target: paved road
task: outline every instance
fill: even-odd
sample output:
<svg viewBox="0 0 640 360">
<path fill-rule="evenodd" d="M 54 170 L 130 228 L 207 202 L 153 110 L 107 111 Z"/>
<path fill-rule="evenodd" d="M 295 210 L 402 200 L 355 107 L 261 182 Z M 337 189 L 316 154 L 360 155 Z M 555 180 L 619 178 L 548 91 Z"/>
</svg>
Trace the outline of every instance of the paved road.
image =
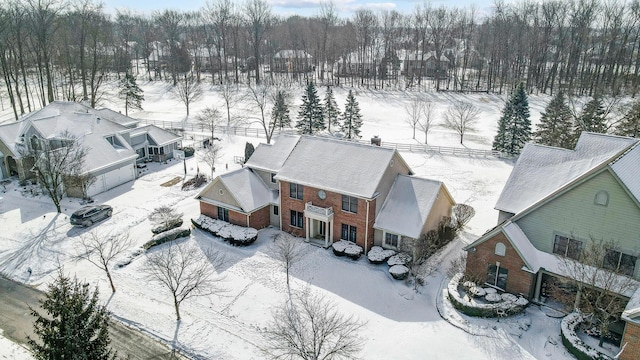
<svg viewBox="0 0 640 360">
<path fill-rule="evenodd" d="M 35 318 L 29 314 L 29 305 L 38 309 L 38 301 L 44 294 L 40 291 L 0 276 L 0 326 L 4 336 L 18 343 L 26 344 L 28 336 L 33 336 L 32 324 Z M 134 360 L 188 359 L 184 356 L 175 354 L 165 345 L 139 332 L 125 326 L 117 321 L 113 321 L 110 327 L 110 335 L 112 339 L 112 346 L 122 358 Z"/>
</svg>

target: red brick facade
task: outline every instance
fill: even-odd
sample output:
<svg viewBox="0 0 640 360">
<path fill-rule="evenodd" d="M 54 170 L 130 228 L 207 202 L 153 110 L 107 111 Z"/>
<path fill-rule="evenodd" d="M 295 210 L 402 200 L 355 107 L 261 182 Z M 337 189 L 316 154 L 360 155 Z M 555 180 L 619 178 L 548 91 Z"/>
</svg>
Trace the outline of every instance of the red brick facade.
<svg viewBox="0 0 640 360">
<path fill-rule="evenodd" d="M 331 192 L 325 190 L 326 198 L 323 200 L 319 198 L 318 193 L 319 189 L 307 186 L 303 187 L 303 199 L 301 200 L 290 197 L 290 182 L 280 181 L 280 196 L 282 224 L 281 224 L 282 230 L 290 233 L 296 236 L 305 237 L 305 232 L 306 220 L 303 224 L 303 228 L 299 228 L 291 226 L 291 209 L 303 213 L 307 202 L 311 202 L 313 205 L 325 208 L 331 207 L 334 213 L 333 226 L 333 237 L 334 241 L 340 240 L 342 224 L 344 224 L 356 227 L 356 243 L 364 248 L 369 249 L 373 246 L 374 232 L 373 226 L 375 219 L 376 200 L 367 201 L 363 199 L 358 199 L 357 213 L 351 213 L 342 210 L 342 194 Z M 369 203 L 369 221 L 367 224 L 367 203 Z M 367 238 L 367 243 L 365 247 L 365 235 Z"/>
<path fill-rule="evenodd" d="M 626 346 L 619 358 L 621 360 L 634 360 L 638 359 L 640 352 L 640 325 L 631 322 L 627 322 L 624 334 L 624 337 L 621 343 Z"/>
<path fill-rule="evenodd" d="M 524 262 L 510 242 L 501 231 L 493 237 L 479 244 L 475 247 L 475 251 L 469 251 L 466 264 L 466 274 L 477 277 L 483 280 L 486 279 L 490 263 L 496 265 L 498 261 L 501 268 L 508 270 L 506 291 L 515 294 L 522 294 L 528 298 L 532 295 L 532 286 L 535 282 L 535 275 L 523 270 Z M 500 242 L 506 246 L 505 256 L 497 255 L 495 252 L 496 244 Z"/>
<path fill-rule="evenodd" d="M 248 215 L 228 209 L 229 217 L 229 223 L 245 227 L 251 227 L 257 229 L 261 229 L 270 225 L 270 206 L 266 206 L 254 212 L 247 217 Z M 218 219 L 218 207 L 214 205 L 200 201 L 200 213 L 214 219 Z"/>
</svg>

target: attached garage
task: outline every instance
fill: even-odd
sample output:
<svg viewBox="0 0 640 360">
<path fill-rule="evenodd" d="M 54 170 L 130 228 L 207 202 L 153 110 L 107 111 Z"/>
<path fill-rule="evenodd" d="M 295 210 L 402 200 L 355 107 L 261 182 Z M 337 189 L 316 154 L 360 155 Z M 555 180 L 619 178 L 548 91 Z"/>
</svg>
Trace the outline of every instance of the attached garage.
<svg viewBox="0 0 640 360">
<path fill-rule="evenodd" d="M 93 196 L 133 180 L 135 179 L 135 160 L 124 164 L 120 163 L 110 168 L 105 172 L 96 176 L 96 182 L 89 188 L 88 193 L 89 196 Z"/>
</svg>

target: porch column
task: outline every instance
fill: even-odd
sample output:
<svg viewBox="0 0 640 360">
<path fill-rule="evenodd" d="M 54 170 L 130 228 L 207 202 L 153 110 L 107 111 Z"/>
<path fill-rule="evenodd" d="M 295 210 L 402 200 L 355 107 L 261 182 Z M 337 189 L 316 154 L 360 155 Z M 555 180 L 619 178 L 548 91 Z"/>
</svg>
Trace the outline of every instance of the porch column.
<svg viewBox="0 0 640 360">
<path fill-rule="evenodd" d="M 535 302 L 539 303 L 540 302 L 540 298 L 541 286 L 543 276 L 542 269 L 540 269 L 536 275 L 536 283 L 533 297 Z"/>
<path fill-rule="evenodd" d="M 307 217 L 305 217 L 305 228 L 306 238 L 306 242 L 309 242 L 310 238 L 309 240 L 310 231 L 309 229 L 310 227 L 310 219 Z"/>
<path fill-rule="evenodd" d="M 329 242 L 329 233 L 330 221 L 325 223 L 325 247 L 328 247 Z"/>
<path fill-rule="evenodd" d="M 332 245 L 333 241 L 333 220 L 332 218 L 329 222 L 329 229 L 327 229 L 327 230 L 329 234 L 329 240 Z"/>
</svg>

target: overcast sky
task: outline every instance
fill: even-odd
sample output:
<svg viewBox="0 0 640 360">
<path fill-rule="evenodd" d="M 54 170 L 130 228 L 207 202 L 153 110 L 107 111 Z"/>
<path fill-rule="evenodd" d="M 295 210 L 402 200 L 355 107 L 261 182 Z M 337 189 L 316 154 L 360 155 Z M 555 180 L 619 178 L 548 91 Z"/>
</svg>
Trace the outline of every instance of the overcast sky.
<svg viewBox="0 0 640 360">
<path fill-rule="evenodd" d="M 103 0 L 107 12 L 114 15 L 117 9 L 127 8 L 136 13 L 145 13 L 150 14 L 155 11 L 170 9 L 185 11 L 193 11 L 202 8 L 207 0 Z M 420 0 L 333 0 L 342 18 L 350 17 L 355 9 L 363 7 L 374 10 L 381 9 L 394 9 L 402 13 L 409 14 L 417 4 L 423 4 Z M 323 0 L 267 0 L 271 5 L 275 14 L 284 16 L 296 14 L 304 16 L 311 16 L 318 13 L 318 5 Z M 468 7 L 473 5 L 480 14 L 490 13 L 495 0 L 433 0 L 429 3 L 434 7 L 444 6 L 457 7 Z M 240 0 L 232 0 L 237 4 L 242 4 Z M 518 0 L 506 0 L 505 2 L 510 3 Z"/>
</svg>

